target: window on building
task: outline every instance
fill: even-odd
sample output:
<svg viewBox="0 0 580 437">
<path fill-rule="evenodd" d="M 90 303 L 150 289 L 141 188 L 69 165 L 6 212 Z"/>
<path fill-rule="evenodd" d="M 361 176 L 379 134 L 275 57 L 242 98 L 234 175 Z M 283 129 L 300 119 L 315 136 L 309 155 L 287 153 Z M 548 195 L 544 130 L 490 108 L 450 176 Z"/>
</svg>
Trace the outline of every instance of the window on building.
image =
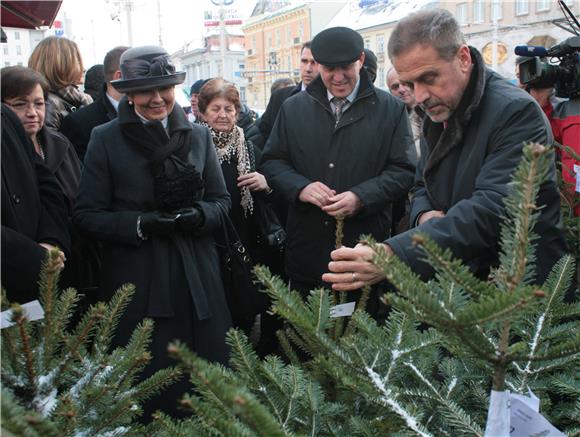
<svg viewBox="0 0 580 437">
<path fill-rule="evenodd" d="M 292 44 L 292 32 L 291 25 L 287 25 L 286 28 L 286 45 L 288 46 Z"/>
<path fill-rule="evenodd" d="M 378 84 L 379 88 L 384 88 L 385 86 L 385 71 L 384 67 L 380 67 L 378 70 Z"/>
<path fill-rule="evenodd" d="M 503 19 L 503 7 L 502 0 L 492 0 L 491 9 L 491 21 Z"/>
<path fill-rule="evenodd" d="M 485 4 L 483 0 L 474 0 L 473 5 L 473 22 L 476 23 L 483 23 L 485 19 Z"/>
<path fill-rule="evenodd" d="M 252 35 L 252 49 L 254 49 L 255 51 L 256 47 L 256 35 Z"/>
<path fill-rule="evenodd" d="M 240 100 L 244 103 L 246 102 L 246 88 L 244 87 L 239 87 L 240 96 Z"/>
<path fill-rule="evenodd" d="M 292 70 L 292 57 L 290 54 L 287 58 L 287 68 L 290 73 L 288 74 L 291 74 Z"/>
<path fill-rule="evenodd" d="M 550 0 L 538 0 L 537 3 L 537 11 L 540 12 L 549 11 L 550 9 Z"/>
<path fill-rule="evenodd" d="M 303 22 L 300 22 L 299 25 L 299 33 L 300 41 L 304 41 L 304 26 Z"/>
<path fill-rule="evenodd" d="M 20 40 L 20 33 L 19 31 L 15 31 L 14 34 L 14 39 L 16 40 Z"/>
<path fill-rule="evenodd" d="M 371 49 L 371 42 L 370 38 L 366 38 L 364 41 L 364 47 L 368 49 Z"/>
<path fill-rule="evenodd" d="M 382 54 L 380 53 L 384 53 L 384 37 L 383 35 L 379 35 L 378 37 L 377 35 L 377 53 Z"/>
<path fill-rule="evenodd" d="M 20 55 L 22 54 L 21 51 L 21 46 L 17 45 L 16 48 L 16 55 Z"/>
<path fill-rule="evenodd" d="M 462 25 L 466 25 L 468 22 L 468 4 L 466 3 L 461 3 L 457 4 L 456 14 L 456 18 L 459 24 Z"/>
<path fill-rule="evenodd" d="M 515 7 L 515 14 L 518 15 L 524 15 L 529 13 L 529 0 L 516 0 Z"/>
<path fill-rule="evenodd" d="M 277 29 L 275 32 L 276 43 L 276 47 L 278 48 L 281 47 L 281 33 L 280 29 Z"/>
<path fill-rule="evenodd" d="M 267 37 L 266 43 L 266 49 L 269 51 L 272 46 L 272 36 L 270 32 Z"/>
<path fill-rule="evenodd" d="M 3 48 L 3 53 L 6 57 L 7 56 L 9 55 L 9 51 L 8 46 L 5 45 Z"/>
</svg>

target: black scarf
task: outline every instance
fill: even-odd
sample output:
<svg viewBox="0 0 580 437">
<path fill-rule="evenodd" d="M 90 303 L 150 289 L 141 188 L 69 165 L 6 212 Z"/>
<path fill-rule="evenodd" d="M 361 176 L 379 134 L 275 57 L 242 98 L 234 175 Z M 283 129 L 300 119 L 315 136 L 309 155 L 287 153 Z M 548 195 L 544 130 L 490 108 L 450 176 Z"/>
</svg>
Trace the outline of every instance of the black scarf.
<svg viewBox="0 0 580 437">
<path fill-rule="evenodd" d="M 202 199 L 204 184 L 200 174 L 192 163 L 188 162 L 187 157 L 189 153 L 192 133 L 190 125 L 183 111 L 176 104 L 168 117 L 169 136 L 160 121 L 155 121 L 144 123 L 124 97 L 119 104 L 119 120 L 121 132 L 130 144 L 138 148 L 149 160 L 154 181 L 154 193 L 156 206 L 159 211 L 175 211 L 182 208 L 192 207 L 194 202 Z"/>
<path fill-rule="evenodd" d="M 122 98 L 118 109 L 120 129 L 129 144 L 137 148 L 149 161 L 154 183 L 156 208 L 160 211 L 173 212 L 181 208 L 193 207 L 196 201 L 203 200 L 204 184 L 200 174 L 195 167 L 188 159 L 192 138 L 192 125 L 188 122 L 182 109 L 176 105 L 168 117 L 169 136 L 160 121 L 143 123 L 126 98 Z M 169 238 L 152 238 L 153 251 L 151 251 L 153 272 L 149 292 L 147 316 L 155 318 L 174 317 L 174 311 L 169 291 L 171 287 L 171 267 L 169 263 L 171 246 L 176 247 L 180 254 L 186 279 L 193 304 L 193 310 L 199 320 L 205 320 L 212 316 L 206 293 L 211 290 L 201 277 L 194 259 L 195 248 L 192 237 L 177 233 Z"/>
</svg>

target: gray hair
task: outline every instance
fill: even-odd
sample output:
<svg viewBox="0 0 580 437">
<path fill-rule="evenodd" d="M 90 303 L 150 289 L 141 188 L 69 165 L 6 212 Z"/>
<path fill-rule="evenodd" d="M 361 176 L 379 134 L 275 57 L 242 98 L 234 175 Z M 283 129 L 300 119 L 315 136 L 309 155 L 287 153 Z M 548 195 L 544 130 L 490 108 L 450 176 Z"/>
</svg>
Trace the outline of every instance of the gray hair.
<svg viewBox="0 0 580 437">
<path fill-rule="evenodd" d="M 421 44 L 429 45 L 435 48 L 441 58 L 449 61 L 454 57 L 461 45 L 465 44 L 465 40 L 458 23 L 454 17 L 449 11 L 442 9 L 428 9 L 410 15 L 404 18 L 396 25 L 388 43 L 388 55 L 391 60 L 416 45 Z"/>
</svg>

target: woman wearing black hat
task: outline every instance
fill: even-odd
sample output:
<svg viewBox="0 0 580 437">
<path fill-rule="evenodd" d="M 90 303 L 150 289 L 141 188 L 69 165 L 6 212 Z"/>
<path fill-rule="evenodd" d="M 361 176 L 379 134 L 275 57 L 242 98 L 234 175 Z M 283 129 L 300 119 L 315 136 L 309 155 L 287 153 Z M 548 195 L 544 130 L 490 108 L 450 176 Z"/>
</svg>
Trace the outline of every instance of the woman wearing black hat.
<svg viewBox="0 0 580 437">
<path fill-rule="evenodd" d="M 103 244 L 103 263 L 100 292 L 106 300 L 124 283 L 135 283 L 136 292 L 118 327 L 115 342 L 126 345 L 134 328 L 147 316 L 156 322 L 151 347 L 153 359 L 142 376 L 149 376 L 155 371 L 173 364 L 166 352 L 168 342 L 179 339 L 201 356 L 212 361 L 226 363 L 228 355 L 225 334 L 231 325 L 231 318 L 225 301 L 219 263 L 212 232 L 220 226 L 222 217 L 230 209 L 230 201 L 209 131 L 201 126 L 191 126 L 179 105 L 175 105 L 174 86 L 185 81 L 185 72 L 176 72 L 166 51 L 160 47 L 146 46 L 127 50 L 121 58 L 122 79 L 111 82 L 116 89 L 127 96 L 119 104 L 118 118 L 94 129 L 87 151 L 74 217 L 80 229 Z M 146 404 L 144 420 L 149 420 L 149 414 L 159 408 L 176 415 L 177 401 L 189 387 L 183 380 Z"/>
</svg>

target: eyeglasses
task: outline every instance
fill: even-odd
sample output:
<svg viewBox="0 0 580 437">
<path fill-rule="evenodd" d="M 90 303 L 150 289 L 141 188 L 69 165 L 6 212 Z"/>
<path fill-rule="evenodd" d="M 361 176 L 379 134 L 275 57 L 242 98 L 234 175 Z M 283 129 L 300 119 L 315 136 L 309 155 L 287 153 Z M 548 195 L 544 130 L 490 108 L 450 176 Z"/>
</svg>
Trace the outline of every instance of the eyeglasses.
<svg viewBox="0 0 580 437">
<path fill-rule="evenodd" d="M 30 102 L 22 101 L 17 101 L 13 103 L 8 102 L 4 100 L 4 103 L 11 107 L 13 110 L 18 111 L 24 111 L 30 107 L 31 107 L 36 110 L 44 110 L 46 105 L 47 104 L 43 101 Z"/>
</svg>

